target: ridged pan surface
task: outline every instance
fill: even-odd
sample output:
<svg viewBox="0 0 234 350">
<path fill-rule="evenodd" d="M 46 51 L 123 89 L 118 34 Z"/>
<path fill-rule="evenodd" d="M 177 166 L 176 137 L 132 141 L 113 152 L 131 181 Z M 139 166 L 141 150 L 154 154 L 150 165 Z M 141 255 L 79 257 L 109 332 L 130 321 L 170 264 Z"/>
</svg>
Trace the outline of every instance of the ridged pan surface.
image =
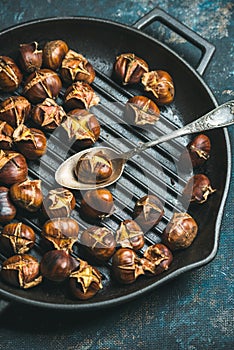
<svg viewBox="0 0 234 350">
<path fill-rule="evenodd" d="M 36 41 L 42 46 L 49 40 L 61 39 L 66 41 L 71 49 L 83 54 L 92 64 L 96 70 L 96 78 L 92 86 L 100 98 L 100 104 L 93 109 L 101 124 L 101 136 L 96 145 L 104 143 L 120 151 L 126 151 L 138 143 L 152 139 L 169 132 L 195 119 L 216 106 L 214 97 L 200 76 L 192 68 L 169 49 L 154 39 L 139 31 L 123 25 L 107 21 L 80 17 L 70 18 L 46 19 L 21 25 L 2 32 L 0 36 L 1 54 L 17 59 L 17 51 L 20 44 Z M 174 278 L 184 272 L 203 265 L 213 259 L 217 251 L 221 219 L 230 177 L 230 149 L 227 131 L 219 129 L 207 133 L 211 140 L 212 146 L 211 157 L 200 171 L 210 177 L 211 182 L 216 191 L 208 201 L 200 206 L 185 208 L 180 198 L 183 189 L 191 174 L 184 174 L 179 171 L 177 165 L 181 152 L 192 137 L 184 137 L 151 149 L 129 161 L 120 180 L 110 188 L 115 200 L 115 213 L 101 224 L 115 231 L 122 220 L 131 218 L 136 200 L 149 192 L 157 195 L 164 202 L 165 214 L 159 224 L 146 234 L 145 248 L 138 255 L 142 255 L 147 246 L 160 241 L 160 235 L 175 211 L 188 211 L 198 223 L 199 233 L 193 244 L 188 249 L 175 252 L 173 263 L 166 272 L 151 278 L 141 277 L 132 285 L 120 285 L 111 278 L 110 263 L 99 267 L 103 277 L 103 289 L 94 297 L 87 301 L 80 301 L 72 298 L 65 284 L 56 284 L 44 282 L 40 285 L 28 290 L 22 290 L 9 286 L 0 280 L 0 293 L 8 299 L 42 307 L 71 310 L 84 310 L 101 308 L 115 305 L 140 296 L 149 291 Z M 146 60 L 152 70 L 159 69 L 168 71 L 174 79 L 176 93 L 174 102 L 169 106 L 161 108 L 161 117 L 154 127 L 142 128 L 131 125 L 124 120 L 124 106 L 129 97 L 144 93 L 141 87 L 122 87 L 112 79 L 113 64 L 117 55 L 125 52 L 132 52 Z M 61 138 L 58 130 L 48 135 L 48 151 L 40 161 L 29 162 L 29 178 L 41 178 L 44 195 L 55 186 L 54 174 L 60 163 L 75 151 L 66 149 L 66 142 Z M 30 253 L 40 260 L 44 251 L 40 239 L 40 232 L 43 221 L 41 215 L 25 216 L 25 212 L 19 212 L 17 219 L 33 227 L 37 235 L 37 243 Z M 77 204 L 72 216 L 79 221 L 81 231 L 91 225 L 80 219 L 79 210 L 81 194 L 76 192 Z M 62 103 L 63 90 L 58 99 L 58 103 Z M 79 255 L 78 244 L 73 253 Z M 7 97 L 6 93 L 1 95 L 1 100 Z M 1 254 L 1 262 L 6 258 Z"/>
</svg>

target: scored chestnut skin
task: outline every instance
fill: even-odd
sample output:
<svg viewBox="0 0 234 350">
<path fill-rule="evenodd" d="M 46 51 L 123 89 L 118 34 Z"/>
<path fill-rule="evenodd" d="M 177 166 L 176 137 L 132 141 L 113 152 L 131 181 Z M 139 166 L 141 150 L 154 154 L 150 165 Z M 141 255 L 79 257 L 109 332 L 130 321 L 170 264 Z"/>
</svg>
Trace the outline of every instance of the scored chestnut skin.
<svg viewBox="0 0 234 350">
<path fill-rule="evenodd" d="M 124 53 L 116 57 L 116 60 L 114 66 L 114 70 L 116 78 L 124 85 L 131 84 L 139 83 L 142 76 L 145 73 L 149 71 L 148 64 L 143 59 L 137 56 L 133 53 Z"/>
<path fill-rule="evenodd" d="M 82 199 L 80 207 L 80 212 L 83 218 L 89 220 L 101 220 L 113 214 L 114 210 L 114 200 L 112 195 L 110 191 L 106 189 L 99 189 L 95 190 L 90 190 L 86 192 L 85 193 Z"/>
<path fill-rule="evenodd" d="M 61 40 L 53 40 L 46 43 L 43 49 L 43 63 L 44 67 L 48 68 L 55 71 L 61 67 L 62 61 L 67 53 L 69 49 L 67 44 L 65 41 Z"/>
<path fill-rule="evenodd" d="M 76 81 L 70 86 L 66 89 L 64 96 L 64 106 L 65 110 L 70 110 L 78 108 L 83 109 L 88 109 L 88 110 L 93 106 L 97 105 L 99 103 L 100 99 L 96 94 L 93 89 L 88 83 L 80 81 Z"/>
<path fill-rule="evenodd" d="M 25 97 L 21 96 L 12 96 L 7 98 L 0 103 L 0 120 L 7 122 L 10 125 L 14 128 L 15 128 L 21 124 L 23 124 L 28 118 L 30 114 L 31 110 L 31 104 Z"/>
<path fill-rule="evenodd" d="M 14 286 L 19 288 L 26 289 L 36 286 L 42 282 L 42 277 L 40 274 L 39 263 L 36 258 L 28 254 L 20 254 L 18 255 L 14 255 L 10 257 L 3 262 L 2 267 L 0 274 L 4 281 Z"/>
<path fill-rule="evenodd" d="M 116 241 L 113 232 L 109 229 L 105 227 L 91 226 L 82 232 L 79 236 L 79 243 L 84 247 L 87 252 L 98 260 L 102 262 L 104 261 L 108 261 L 114 253 L 116 249 Z"/>
<path fill-rule="evenodd" d="M 9 188 L 2 186 L 0 186 L 0 223 L 3 224 L 9 222 L 15 218 L 16 214 L 16 208 L 12 201 L 10 197 Z"/>
<path fill-rule="evenodd" d="M 141 260 L 141 264 L 142 262 L 143 269 L 146 275 L 152 276 L 160 274 L 169 268 L 173 260 L 173 256 L 171 251 L 170 251 L 168 247 L 161 243 L 157 243 L 148 247 L 144 253 L 144 257 Z"/>
<path fill-rule="evenodd" d="M 12 148 L 13 140 L 13 134 L 14 130 L 7 122 L 3 121 L 0 120 L 0 149 L 6 150 L 10 150 Z"/>
<path fill-rule="evenodd" d="M 159 120 L 160 116 L 160 111 L 158 107 L 152 100 L 145 96 L 133 96 L 128 100 L 126 105 L 125 108 L 125 114 L 124 114 L 126 119 L 132 121 L 137 125 L 141 125 L 154 124 Z"/>
<path fill-rule="evenodd" d="M 144 236 L 144 234 L 140 226 L 133 220 L 128 219 L 121 222 L 117 231 L 116 232 L 116 241 L 119 246 L 124 247 L 130 248 L 136 251 L 137 250 L 141 249 L 144 245 L 145 241 Z"/>
<path fill-rule="evenodd" d="M 210 180 L 206 175 L 202 174 L 196 174 L 189 179 L 183 191 L 183 196 L 191 202 L 193 202 L 201 204 L 207 201 L 209 195 L 210 195 L 216 191 L 216 190 L 212 188 L 210 181 Z"/>
<path fill-rule="evenodd" d="M 34 212 L 38 211 L 41 207 L 43 199 L 43 196 L 41 188 L 41 180 L 33 180 L 27 179 L 27 180 L 13 184 L 10 188 L 10 196 L 15 205 L 28 211 L 29 212 Z"/>
<path fill-rule="evenodd" d="M 13 59 L 7 56 L 0 56 L 0 91 L 8 92 L 12 92 L 16 90 L 18 88 L 22 81 L 23 76 L 20 70 Z"/>
<path fill-rule="evenodd" d="M 187 213 L 181 213 L 175 213 L 170 221 L 167 225 L 163 232 L 162 237 L 162 243 L 166 245 L 170 250 L 175 251 L 175 250 L 188 248 L 193 242 L 197 235 L 198 230 L 198 226 L 195 220 Z"/>
<path fill-rule="evenodd" d="M 10 223 L 4 226 L 4 227 L 0 236 L 0 248 L 2 252 L 8 256 L 10 256 L 16 254 L 23 254 L 27 252 L 33 247 L 35 243 L 36 237 L 35 233 L 33 229 L 27 225 L 26 225 L 21 222 L 16 222 L 18 223 Z"/>
<path fill-rule="evenodd" d="M 208 136 L 204 134 L 199 134 L 188 144 L 187 149 L 189 153 L 191 160 L 193 168 L 203 165 L 208 159 L 210 155 L 211 148 L 211 144 L 210 140 Z"/>
<path fill-rule="evenodd" d="M 28 168 L 27 163 L 25 157 L 21 154 L 17 152 L 5 150 L 6 151 L 0 150 L 0 183 L 7 185 L 11 185 L 17 182 L 21 182 L 27 179 L 28 173 Z"/>
<path fill-rule="evenodd" d="M 74 194 L 69 190 L 64 188 L 56 188 L 51 190 L 50 190 L 44 199 L 42 209 L 45 216 L 51 218 L 66 217 L 70 216 L 70 215 L 72 211 L 75 207 L 76 201 Z"/>
<path fill-rule="evenodd" d="M 32 72 L 41 68 L 42 64 L 42 50 L 38 50 L 38 42 L 34 41 L 35 42 L 20 44 L 19 49 L 19 62 L 20 66 L 24 72 L 28 73 L 32 73 Z"/>
</svg>

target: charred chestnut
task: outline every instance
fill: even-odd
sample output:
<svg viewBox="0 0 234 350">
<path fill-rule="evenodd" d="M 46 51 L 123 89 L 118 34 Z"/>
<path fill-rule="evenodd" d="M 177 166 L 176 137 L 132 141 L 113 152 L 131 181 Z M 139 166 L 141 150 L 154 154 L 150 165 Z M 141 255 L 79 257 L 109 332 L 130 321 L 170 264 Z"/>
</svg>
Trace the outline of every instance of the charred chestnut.
<svg viewBox="0 0 234 350">
<path fill-rule="evenodd" d="M 154 195 L 147 195 L 137 200 L 137 201 L 134 208 L 133 216 L 135 220 L 145 232 L 149 230 L 159 223 L 159 222 L 164 214 L 163 204 L 162 203 L 158 197 Z"/>
<path fill-rule="evenodd" d="M 61 188 L 57 188 L 49 191 L 43 202 L 43 212 L 47 217 L 51 218 L 66 217 L 70 216 L 71 212 L 75 207 L 76 201 L 74 196 L 72 192 L 67 189 Z"/>
<path fill-rule="evenodd" d="M 61 40 L 54 40 L 46 43 L 43 49 L 43 62 L 45 67 L 50 69 L 52 70 L 56 70 L 60 68 L 62 61 L 67 53 L 69 49 L 68 46 L 65 41 Z"/>
<path fill-rule="evenodd" d="M 27 225 L 23 224 L 22 222 L 18 222 L 16 223 L 12 223 L 5 225 L 2 231 L 0 238 L 0 247 L 1 251 L 10 256 L 14 254 L 23 254 L 27 252 L 33 247 L 35 243 L 36 237 L 35 233 L 33 229 Z"/>
<path fill-rule="evenodd" d="M 84 56 L 72 50 L 69 50 L 64 58 L 62 62 L 61 73 L 62 79 L 67 83 L 72 83 L 75 81 L 83 81 L 89 84 L 90 84 L 94 81 L 95 77 L 95 72 L 92 65 L 91 64 Z"/>
<path fill-rule="evenodd" d="M 57 98 L 62 86 L 62 83 L 57 73 L 51 70 L 44 68 L 46 69 L 41 69 L 30 74 L 25 83 L 24 90 L 23 92 L 26 98 L 32 103 L 41 103 L 44 99 L 49 98 L 54 99 L 52 98 Z"/>
<path fill-rule="evenodd" d="M 121 248 L 113 255 L 112 262 L 112 272 L 115 279 L 119 282 L 125 284 L 130 284 L 136 281 L 136 280 L 140 275 L 144 274 L 144 271 L 142 265 L 141 260 L 132 249 L 126 248 Z"/>
<path fill-rule="evenodd" d="M 97 105 L 98 104 L 100 100 L 98 96 L 96 94 L 93 89 L 88 83 L 77 81 L 67 88 L 64 95 L 64 106 L 66 110 L 70 110 L 78 108 L 83 109 L 89 109 L 93 106 Z"/>
<path fill-rule="evenodd" d="M 96 220 L 99 219 L 99 220 L 108 217 L 113 214 L 114 210 L 114 200 L 112 195 L 110 191 L 106 189 L 99 189 L 95 190 L 90 190 L 85 193 L 81 202 L 80 211 L 81 209 L 81 215 L 86 219 Z"/>
<path fill-rule="evenodd" d="M 187 146 L 187 152 L 190 157 L 192 164 L 193 168 L 203 165 L 208 159 L 210 155 L 211 147 L 211 143 L 209 137 L 203 134 L 198 134 Z"/>
<path fill-rule="evenodd" d="M 43 255 L 40 265 L 40 271 L 43 277 L 47 278 L 49 280 L 56 282 L 62 282 L 68 278 L 71 273 L 79 264 L 80 263 L 67 252 L 64 250 L 50 250 Z"/>
<path fill-rule="evenodd" d="M 202 203 L 206 202 L 208 198 L 208 196 L 216 191 L 215 189 L 212 189 L 211 185 L 210 180 L 206 175 L 202 174 L 197 174 L 192 177 L 189 180 L 184 189 L 183 194 L 184 197 L 191 202 Z"/>
<path fill-rule="evenodd" d="M 104 152 L 100 151 L 98 151 L 98 152 L 94 150 L 93 152 L 90 152 L 81 157 L 78 162 L 75 169 L 75 174 L 79 181 L 89 183 L 99 183 L 105 180 L 111 176 L 113 168 L 112 162 Z"/>
<path fill-rule="evenodd" d="M 126 220 L 122 221 L 116 233 L 116 241 L 119 246 L 126 248 L 130 248 L 134 250 L 138 250 L 142 248 L 144 245 L 145 240 L 144 239 L 144 234 L 140 226 L 133 220 Z"/>
<path fill-rule="evenodd" d="M 28 179 L 25 181 L 13 184 L 10 188 L 10 195 L 13 202 L 19 207 L 25 209 L 30 212 L 35 212 L 39 210 L 42 204 L 43 198 L 43 196 L 41 188 L 41 180 L 30 180 Z"/>
<path fill-rule="evenodd" d="M 77 221 L 71 218 L 64 217 L 66 218 L 57 218 L 46 221 L 43 226 L 41 234 L 44 239 L 48 242 L 52 244 L 53 248 L 60 250 L 65 250 L 71 252 L 73 244 L 77 241 L 78 237 L 79 229 L 79 225 Z"/>
<path fill-rule="evenodd" d="M 94 267 L 88 264 L 86 261 L 80 260 L 80 262 L 79 267 L 70 274 L 69 279 L 69 284 L 71 292 L 75 297 L 82 300 L 86 300 L 89 299 L 95 295 L 102 287 L 101 279 L 101 275 L 97 268 Z"/>
<path fill-rule="evenodd" d="M 42 131 L 38 129 L 34 128 L 29 128 L 22 124 L 14 131 L 13 135 L 13 139 L 16 146 L 20 153 L 22 153 L 26 158 L 30 160 L 34 160 L 40 157 L 46 153 L 47 141 L 46 137 Z"/>
<path fill-rule="evenodd" d="M 99 137 L 100 133 L 100 125 L 95 115 L 88 111 L 84 109 L 74 109 L 68 113 L 66 121 L 61 125 L 65 131 L 70 143 L 72 143 L 72 146 L 79 149 L 82 148 L 90 147 L 96 142 Z"/>
<path fill-rule="evenodd" d="M 12 285 L 23 289 L 27 289 L 36 286 L 42 282 L 42 276 L 40 275 L 39 264 L 36 258 L 28 254 L 22 254 L 18 255 L 13 255 L 3 262 L 1 272 L 1 276 L 4 281 Z"/>
<path fill-rule="evenodd" d="M 50 98 L 46 98 L 42 103 L 38 104 L 33 108 L 32 113 L 32 117 L 35 123 L 39 125 L 44 129 L 48 131 L 54 130 L 58 127 L 64 122 L 66 118 L 66 114 L 63 108 L 57 104 L 54 100 Z"/>
<path fill-rule="evenodd" d="M 147 248 L 144 254 L 144 258 L 141 259 L 143 269 L 146 275 L 157 275 L 163 272 L 168 269 L 173 260 L 173 256 L 171 252 L 164 244 L 158 243 L 153 245 L 152 245 Z"/>
<path fill-rule="evenodd" d="M 82 232 L 79 237 L 79 243 L 83 246 L 84 246 L 86 251 L 96 258 L 97 260 L 101 261 L 105 261 L 109 260 L 112 255 L 114 254 L 116 247 L 116 243 L 114 235 L 112 231 L 105 227 L 91 226 Z"/>
<path fill-rule="evenodd" d="M 12 202 L 10 196 L 8 187 L 0 186 L 0 223 L 4 223 L 2 224 L 9 222 L 14 219 L 14 218 L 16 214 L 16 208 Z"/>
<path fill-rule="evenodd" d="M 148 98 L 144 96 L 135 96 L 131 98 L 130 98 L 127 103 L 125 109 L 125 116 L 127 120 L 134 121 L 135 124 L 138 125 L 154 124 L 159 120 L 160 116 L 160 111 L 156 104 L 151 100 Z"/>
<path fill-rule="evenodd" d="M 114 66 L 114 71 L 117 78 L 117 79 L 121 81 L 123 85 L 130 84 L 139 83 L 142 76 L 145 73 L 149 71 L 148 64 L 141 58 L 140 58 L 133 53 L 124 53 L 116 57 L 115 65 Z"/>
<path fill-rule="evenodd" d="M 25 157 L 21 154 L 16 152 L 5 150 L 7 151 L 0 150 L 0 182 L 6 185 L 11 185 L 17 182 L 21 182 L 25 180 L 26 180 L 28 173 L 28 168 Z"/>
<path fill-rule="evenodd" d="M 170 221 L 167 225 L 163 232 L 162 238 L 162 242 L 167 246 L 168 246 L 170 250 L 175 251 L 173 250 L 188 248 L 192 243 L 197 235 L 198 227 L 196 221 L 187 213 L 175 213 Z"/>
<path fill-rule="evenodd" d="M 19 51 L 19 62 L 22 69 L 24 71 L 27 73 L 31 73 L 41 68 L 42 62 L 42 50 L 38 50 L 38 43 L 34 41 L 30 43 L 20 44 Z"/>
<path fill-rule="evenodd" d="M 6 92 L 10 92 L 14 91 L 18 88 L 22 81 L 23 76 L 20 70 L 13 59 L 7 56 L 0 56 L 0 90 L 2 90 Z"/>
<path fill-rule="evenodd" d="M 147 73 L 145 73 L 142 77 L 142 83 L 144 86 L 145 91 L 148 91 L 152 93 L 157 103 L 161 105 L 168 104 L 172 102 L 173 101 L 175 92 L 172 77 L 166 72 L 161 70 L 157 70 L 155 71 L 151 71 Z"/>
<path fill-rule="evenodd" d="M 14 128 L 25 122 L 28 118 L 31 110 L 31 105 L 30 103 L 25 97 L 21 96 L 12 96 L 8 98 L 1 102 L 0 107 L 0 120 L 5 121 Z"/>
<path fill-rule="evenodd" d="M 13 140 L 13 134 L 14 130 L 9 124 L 5 122 L 0 120 L 0 149 L 10 150 L 12 146 Z"/>
</svg>

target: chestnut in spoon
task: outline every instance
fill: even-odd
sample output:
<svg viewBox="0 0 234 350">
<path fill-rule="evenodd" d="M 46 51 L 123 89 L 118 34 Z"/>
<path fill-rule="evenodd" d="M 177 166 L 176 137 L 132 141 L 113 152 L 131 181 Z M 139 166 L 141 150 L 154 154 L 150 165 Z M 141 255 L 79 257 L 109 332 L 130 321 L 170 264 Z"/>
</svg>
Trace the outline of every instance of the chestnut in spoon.
<svg viewBox="0 0 234 350">
<path fill-rule="evenodd" d="M 234 123 L 234 99 L 221 105 L 199 118 L 181 128 L 178 129 L 167 135 L 164 135 L 156 140 L 150 141 L 139 145 L 127 152 L 123 153 L 119 153 L 111 148 L 101 146 L 87 149 L 77 153 L 66 160 L 60 165 L 55 174 L 55 179 L 61 186 L 72 189 L 81 190 L 88 190 L 106 187 L 114 183 L 119 179 L 123 172 L 126 162 L 135 155 L 139 154 L 148 148 L 181 136 L 213 129 L 228 126 Z M 81 182 L 76 176 L 74 170 L 79 160 L 83 156 L 95 151 L 97 152 L 102 151 L 112 162 L 113 170 L 111 176 L 99 183 L 94 182 L 90 183 Z"/>
</svg>

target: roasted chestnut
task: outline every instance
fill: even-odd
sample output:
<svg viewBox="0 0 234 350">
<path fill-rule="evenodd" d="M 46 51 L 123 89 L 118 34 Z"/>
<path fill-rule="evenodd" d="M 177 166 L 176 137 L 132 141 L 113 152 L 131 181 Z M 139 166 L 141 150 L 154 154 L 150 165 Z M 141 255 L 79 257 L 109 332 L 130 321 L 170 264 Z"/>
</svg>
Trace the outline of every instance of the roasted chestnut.
<svg viewBox="0 0 234 350">
<path fill-rule="evenodd" d="M 144 96 L 134 96 L 128 100 L 126 105 L 125 108 L 125 116 L 127 120 L 132 121 L 137 125 L 155 124 L 158 121 L 160 117 L 160 111 L 156 104 L 151 100 L 148 98 Z"/>
<path fill-rule="evenodd" d="M 5 122 L 0 120 L 0 149 L 10 150 L 12 148 L 13 138 L 12 138 L 14 130 L 9 124 Z"/>
<path fill-rule="evenodd" d="M 25 157 L 21 154 L 16 152 L 5 150 L 7 151 L 0 150 L 0 183 L 2 183 L 6 185 L 11 185 L 17 182 L 20 182 L 25 181 L 28 175 L 28 168 Z"/>
<path fill-rule="evenodd" d="M 106 189 L 98 189 L 94 190 L 90 190 L 85 193 L 81 202 L 80 210 L 81 212 L 82 217 L 88 220 L 92 220 L 103 219 L 113 214 L 114 210 L 114 200 L 112 195 L 110 191 Z"/>
<path fill-rule="evenodd" d="M 57 73 L 51 70 L 44 68 L 46 69 L 41 69 L 30 74 L 25 83 L 23 93 L 26 98 L 32 103 L 38 103 L 42 102 L 45 98 L 57 98 L 62 86 L 62 83 Z"/>
<path fill-rule="evenodd" d="M 148 91 L 152 93 L 156 101 L 159 105 L 169 104 L 173 101 L 175 92 L 172 78 L 167 71 L 157 70 L 155 71 L 151 71 L 147 73 L 143 74 L 142 79 L 141 81 L 144 86 L 145 91 Z"/>
<path fill-rule="evenodd" d="M 116 243 L 115 238 L 113 232 L 109 229 L 105 227 L 92 226 L 90 227 L 89 227 L 80 234 L 79 239 L 79 243 L 83 246 L 84 246 L 86 251 L 100 261 L 105 261 L 109 260 L 112 255 L 114 254 L 116 247 Z"/>
<path fill-rule="evenodd" d="M 89 111 L 82 109 L 74 109 L 67 114 L 67 118 L 62 126 L 65 131 L 70 143 L 72 143 L 72 146 L 79 149 L 82 148 L 90 147 L 96 142 L 99 137 L 100 133 L 100 125 L 95 115 Z"/>
<path fill-rule="evenodd" d="M 185 162 L 186 161 L 186 157 L 189 157 L 191 161 L 193 167 L 195 168 L 204 164 L 208 159 L 210 155 L 211 147 L 211 143 L 209 137 L 204 134 L 199 134 L 187 145 L 185 153 L 184 151 L 180 160 L 181 162 Z"/>
<path fill-rule="evenodd" d="M 75 207 L 76 202 L 75 198 L 73 194 L 70 190 L 63 188 L 57 188 L 49 191 L 43 202 L 43 212 L 47 217 L 51 218 L 66 217 L 70 216 L 71 212 Z"/>
<path fill-rule="evenodd" d="M 141 260 L 132 249 L 126 248 L 119 248 L 113 256 L 112 261 L 112 273 L 114 278 L 119 282 L 125 284 L 130 284 L 136 281 L 136 280 L 140 275 L 144 274 L 144 271 L 142 265 Z"/>
<path fill-rule="evenodd" d="M 137 201 L 134 208 L 133 216 L 136 222 L 139 224 L 143 231 L 147 231 L 151 229 L 156 225 L 158 224 L 164 214 L 163 204 L 162 203 L 158 197 L 154 195 L 147 195 L 137 200 Z"/>
<path fill-rule="evenodd" d="M 29 128 L 22 124 L 21 125 L 17 127 L 13 134 L 13 139 L 16 146 L 20 153 L 22 153 L 26 158 L 30 160 L 34 160 L 40 157 L 46 153 L 47 141 L 45 134 L 40 130 L 35 128 Z"/>
<path fill-rule="evenodd" d="M 56 282 L 62 282 L 67 279 L 73 270 L 79 266 L 79 261 L 74 258 L 67 252 L 64 250 L 50 250 L 43 255 L 40 265 L 40 271 L 43 277 L 47 278 L 49 280 Z"/>
<path fill-rule="evenodd" d="M 99 183 L 107 179 L 111 176 L 113 167 L 112 162 L 104 152 L 94 150 L 93 152 L 89 152 L 81 157 L 78 162 L 74 170 L 75 174 L 79 181 L 87 183 Z"/>
<path fill-rule="evenodd" d="M 50 69 L 52 70 L 56 70 L 60 68 L 62 61 L 64 58 L 69 49 L 68 46 L 65 41 L 61 40 L 54 40 L 46 43 L 43 49 L 43 63 L 45 67 Z"/>
<path fill-rule="evenodd" d="M 25 97 L 21 96 L 12 96 L 8 98 L 1 102 L 0 107 L 0 120 L 5 121 L 14 128 L 25 122 L 28 118 L 31 110 L 31 105 L 30 103 Z"/>
<path fill-rule="evenodd" d="M 51 243 L 54 248 L 60 250 L 65 250 L 71 253 L 73 244 L 78 240 L 79 226 L 77 221 L 71 218 L 63 217 L 65 218 L 57 218 L 46 221 L 43 226 L 41 234 L 45 241 Z"/>
<path fill-rule="evenodd" d="M 202 203 L 206 202 L 208 198 L 208 196 L 216 191 L 215 189 L 212 189 L 211 185 L 210 180 L 206 175 L 202 174 L 196 174 L 190 178 L 184 189 L 183 194 L 184 197 L 191 202 Z"/>
<path fill-rule="evenodd" d="M 170 221 L 167 225 L 163 232 L 162 241 L 166 246 L 173 251 L 175 250 L 187 248 L 191 245 L 197 235 L 198 230 L 198 226 L 195 220 L 187 213 L 175 213 Z"/>
<path fill-rule="evenodd" d="M 64 95 L 64 107 L 66 110 L 70 110 L 78 108 L 83 109 L 89 109 L 93 106 L 97 105 L 98 104 L 100 100 L 98 96 L 96 94 L 91 86 L 87 83 L 79 81 L 77 81 L 67 88 Z"/>
<path fill-rule="evenodd" d="M 4 224 L 13 220 L 16 214 L 16 208 L 12 202 L 10 196 L 8 187 L 0 186 L 0 223 L 2 223 Z"/>
<path fill-rule="evenodd" d="M 42 50 L 38 50 L 38 43 L 34 41 L 30 43 L 20 44 L 19 51 L 19 63 L 23 71 L 27 73 L 31 73 L 41 68 L 42 64 Z"/>
<path fill-rule="evenodd" d="M 10 223 L 4 226 L 4 227 L 0 236 L 0 250 L 9 256 L 10 256 L 14 254 L 23 254 L 27 252 L 33 247 L 35 243 L 36 237 L 35 233 L 33 229 L 27 225 L 26 225 L 21 222 L 16 222 L 18 223 Z"/>
<path fill-rule="evenodd" d="M 66 114 L 62 106 L 59 106 L 54 100 L 50 98 L 46 98 L 42 103 L 38 104 L 33 108 L 32 113 L 32 118 L 35 123 L 39 125 L 44 129 L 48 131 L 54 130 L 64 122 L 66 118 Z"/>
<path fill-rule="evenodd" d="M 10 188 L 10 195 L 13 202 L 19 207 L 25 209 L 30 212 L 35 212 L 39 210 L 42 204 L 43 198 L 43 196 L 41 188 L 41 180 L 31 180 L 27 179 L 25 181 L 13 184 Z"/>
<path fill-rule="evenodd" d="M 144 234 L 141 228 L 134 220 L 129 220 L 129 219 L 121 222 L 119 227 L 117 231 L 116 232 L 116 241 L 119 246 L 126 248 L 130 248 L 134 250 L 138 250 L 141 249 L 144 245 L 145 240 L 144 239 Z"/>
<path fill-rule="evenodd" d="M 141 58 L 140 58 L 133 53 L 124 53 L 116 57 L 116 60 L 114 66 L 114 71 L 117 78 L 123 85 L 130 84 L 139 83 L 142 76 L 145 73 L 149 71 L 148 64 Z"/>
<path fill-rule="evenodd" d="M 171 252 L 164 244 L 158 243 L 148 247 L 144 253 L 144 257 L 141 260 L 142 266 L 144 271 L 146 275 L 157 275 L 163 272 L 168 269 L 173 260 L 173 256 Z"/>
<path fill-rule="evenodd" d="M 1 272 L 1 276 L 4 281 L 16 287 L 27 289 L 36 286 L 42 282 L 42 276 L 40 275 L 39 264 L 36 258 L 28 254 L 21 254 L 19 255 L 13 255 L 3 262 Z"/>
<path fill-rule="evenodd" d="M 80 262 L 79 267 L 70 274 L 69 279 L 69 284 L 72 295 L 79 299 L 84 300 L 91 299 L 89 298 L 93 297 L 101 288 L 102 290 L 101 275 L 97 268 L 94 267 L 88 264 L 86 261 L 80 260 Z"/>
<path fill-rule="evenodd" d="M 14 91 L 18 88 L 22 81 L 23 76 L 20 70 L 13 59 L 7 56 L 0 56 L 0 90 L 2 90 L 5 92 L 10 92 Z"/>
</svg>

